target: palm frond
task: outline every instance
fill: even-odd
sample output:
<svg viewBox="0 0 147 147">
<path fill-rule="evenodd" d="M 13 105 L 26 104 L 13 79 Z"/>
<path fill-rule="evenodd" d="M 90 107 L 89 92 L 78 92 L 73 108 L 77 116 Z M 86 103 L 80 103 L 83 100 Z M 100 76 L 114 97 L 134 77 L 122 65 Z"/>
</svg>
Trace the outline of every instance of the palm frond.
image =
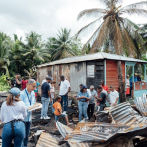
<svg viewBox="0 0 147 147">
<path fill-rule="evenodd" d="M 94 21 L 90 23 L 82 28 L 77 32 L 77 37 L 79 35 L 84 31 L 93 25 L 97 22 L 101 20 L 100 19 L 103 17 L 99 17 L 101 18 L 97 19 Z"/>
<path fill-rule="evenodd" d="M 147 15 L 147 10 L 143 9 L 131 8 L 130 9 L 128 8 L 126 9 L 124 9 L 119 12 L 121 13 L 125 13 L 131 15 L 138 15 L 146 17 Z"/>
<path fill-rule="evenodd" d="M 121 10 L 128 9 L 139 9 L 143 7 L 143 6 L 147 6 L 147 1 L 142 1 L 140 2 L 128 5 L 124 7 L 123 6 Z"/>
<path fill-rule="evenodd" d="M 83 17 L 90 17 L 90 16 L 94 17 L 98 17 L 102 15 L 103 15 L 104 12 L 107 11 L 106 9 L 96 8 L 92 9 L 87 9 L 80 12 L 77 18 L 77 20 L 81 19 Z"/>
</svg>

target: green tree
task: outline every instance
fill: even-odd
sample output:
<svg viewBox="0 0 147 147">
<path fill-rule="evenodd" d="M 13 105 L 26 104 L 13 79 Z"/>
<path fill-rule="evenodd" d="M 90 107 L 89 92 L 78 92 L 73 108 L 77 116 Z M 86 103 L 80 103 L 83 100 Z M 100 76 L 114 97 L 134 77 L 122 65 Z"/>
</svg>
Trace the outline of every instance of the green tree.
<svg viewBox="0 0 147 147">
<path fill-rule="evenodd" d="M 8 67 L 10 64 L 9 58 L 10 46 L 10 39 L 11 41 L 10 37 L 9 37 L 5 34 L 1 32 L 0 35 L 0 72 L 1 74 L 4 73 L 8 76 L 9 76 L 9 72 Z"/>
<path fill-rule="evenodd" d="M 104 4 L 105 8 L 101 8 L 89 9 L 83 11 L 79 13 L 78 18 L 78 20 L 83 17 L 87 17 L 91 16 L 96 17 L 96 20 L 95 20 L 84 27 L 76 34 L 80 35 L 79 34 L 95 24 L 100 24 L 85 45 L 84 48 L 86 47 L 88 43 L 91 45 L 91 52 L 103 51 L 120 55 L 122 55 L 126 54 L 130 56 L 135 56 L 135 49 L 136 49 L 132 39 L 132 36 L 139 36 L 139 34 L 136 35 L 134 31 L 134 27 L 133 23 L 129 20 L 125 18 L 122 17 L 122 14 L 126 14 L 133 15 L 135 14 L 145 16 L 147 15 L 147 10 L 143 9 L 144 7 L 142 6 L 147 5 L 147 1 L 136 3 L 123 7 L 122 8 L 121 2 L 122 4 L 122 0 L 98 0 L 103 4 Z M 120 98 L 121 102 L 125 101 L 125 94 L 121 65 L 121 61 L 117 61 L 118 76 L 120 91 Z M 105 48 L 105 47 L 107 43 L 107 48 Z"/>
<path fill-rule="evenodd" d="M 26 45 L 23 45 L 24 51 L 26 53 L 22 54 L 26 57 L 26 61 L 30 63 L 31 67 L 35 66 L 37 62 L 38 61 L 42 61 L 39 63 L 44 63 L 45 61 L 49 61 L 50 55 L 50 53 L 49 55 L 47 49 L 44 48 L 45 44 L 42 40 L 41 37 L 41 35 L 40 35 L 35 32 L 31 32 L 30 34 L 26 34 Z"/>
<path fill-rule="evenodd" d="M 52 60 L 56 60 L 64 58 L 73 56 L 81 54 L 81 50 L 80 52 L 81 47 L 81 43 L 79 37 L 77 40 L 75 37 L 71 38 L 70 37 L 71 30 L 69 30 L 65 28 L 63 29 L 61 29 L 58 33 L 56 39 L 55 37 L 53 38 L 48 38 L 48 40 L 46 46 L 48 49 L 51 55 L 52 59 Z"/>
</svg>

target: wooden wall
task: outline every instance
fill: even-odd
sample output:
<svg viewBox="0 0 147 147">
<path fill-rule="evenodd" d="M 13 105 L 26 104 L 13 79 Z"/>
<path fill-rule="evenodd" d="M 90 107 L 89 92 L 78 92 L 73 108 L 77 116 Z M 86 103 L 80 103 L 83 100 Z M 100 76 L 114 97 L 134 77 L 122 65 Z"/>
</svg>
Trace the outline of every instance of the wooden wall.
<svg viewBox="0 0 147 147">
<path fill-rule="evenodd" d="M 110 90 L 110 86 L 113 86 L 119 93 L 119 83 L 118 78 L 117 65 L 117 61 L 113 60 L 106 60 L 106 84 Z M 125 62 L 124 61 L 120 62 L 122 63 L 121 67 L 122 65 L 122 72 L 124 83 L 125 81 Z"/>
</svg>

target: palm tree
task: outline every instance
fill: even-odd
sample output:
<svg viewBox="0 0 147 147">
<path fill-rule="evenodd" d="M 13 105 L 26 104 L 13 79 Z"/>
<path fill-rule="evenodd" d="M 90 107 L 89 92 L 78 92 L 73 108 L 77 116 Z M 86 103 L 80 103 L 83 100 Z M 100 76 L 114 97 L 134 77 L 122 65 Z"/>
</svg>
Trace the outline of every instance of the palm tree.
<svg viewBox="0 0 147 147">
<path fill-rule="evenodd" d="M 17 35 L 15 33 L 14 35 L 14 39 L 11 43 L 11 46 L 10 57 L 9 57 L 11 62 L 10 62 L 12 66 L 11 65 L 11 69 L 14 65 L 15 72 L 20 73 L 21 67 L 25 65 L 25 58 L 23 56 L 24 51 L 22 45 L 22 38 L 19 39 Z"/>
<path fill-rule="evenodd" d="M 35 61 L 38 60 L 43 62 L 48 61 L 49 61 L 50 56 L 51 55 L 47 53 L 47 49 L 44 48 L 44 44 L 45 45 L 43 41 L 42 43 L 41 35 L 37 34 L 35 33 L 37 32 L 31 32 L 30 34 L 26 34 L 26 40 L 27 44 L 26 45 L 22 45 L 24 46 L 24 50 L 25 54 L 23 54 L 31 64 L 32 68 L 35 64 Z"/>
<path fill-rule="evenodd" d="M 85 49 L 88 43 L 91 45 L 91 52 L 103 51 L 113 53 L 120 55 L 122 55 L 126 54 L 129 56 L 135 56 L 135 49 L 136 49 L 134 44 L 132 38 L 137 38 L 136 40 L 142 39 L 140 35 L 135 33 L 137 33 L 133 24 L 135 24 L 134 23 L 127 19 L 122 17 L 123 14 L 135 15 L 134 14 L 145 16 L 147 15 L 147 10 L 143 9 L 144 7 L 142 6 L 147 5 L 147 1 L 143 1 L 138 3 L 136 3 L 123 7 L 122 8 L 121 2 L 122 4 L 122 0 L 98 0 L 103 4 L 104 4 L 105 8 L 100 8 L 88 9 L 83 11 L 79 13 L 77 20 L 78 18 L 78 20 L 86 16 L 86 17 L 93 16 L 97 19 L 82 28 L 77 34 L 78 35 L 86 29 L 90 27 L 95 24 L 100 24 L 85 45 L 84 47 Z M 121 102 L 125 101 L 125 96 L 124 85 L 123 81 L 121 65 L 121 61 L 117 62 L 118 75 L 120 91 L 120 96 Z M 102 22 L 100 25 L 101 20 Z"/>
<path fill-rule="evenodd" d="M 59 31 L 56 38 L 49 38 L 46 46 L 49 50 L 50 54 L 51 53 L 53 61 L 54 60 L 62 59 L 62 58 L 74 56 L 79 54 L 79 50 L 78 49 L 80 48 L 79 44 L 79 40 L 74 38 L 70 38 L 70 36 L 71 30 L 69 30 L 65 28 L 63 29 L 60 30 L 62 31 Z"/>
<path fill-rule="evenodd" d="M 10 37 L 9 37 L 5 34 L 4 33 L 0 33 L 0 72 L 6 73 L 7 76 L 9 76 L 9 74 L 8 67 L 10 63 L 9 58 L 10 44 Z"/>
</svg>

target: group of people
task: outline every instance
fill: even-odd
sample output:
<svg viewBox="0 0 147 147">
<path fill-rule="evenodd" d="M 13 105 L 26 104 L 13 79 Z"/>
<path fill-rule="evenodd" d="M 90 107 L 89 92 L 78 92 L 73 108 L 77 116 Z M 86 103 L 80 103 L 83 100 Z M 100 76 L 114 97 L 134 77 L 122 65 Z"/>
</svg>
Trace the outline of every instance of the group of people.
<svg viewBox="0 0 147 147">
<path fill-rule="evenodd" d="M 134 76 L 133 75 L 130 79 L 128 74 L 126 77 L 126 97 L 127 97 L 131 96 L 132 86 L 133 79 L 134 77 L 134 82 L 141 82 L 142 81 L 141 76 L 140 74 L 135 73 Z"/>
<path fill-rule="evenodd" d="M 93 85 L 90 86 L 90 89 L 87 89 L 87 86 L 86 86 L 82 84 L 79 85 L 80 89 L 80 91 L 77 96 L 78 103 L 79 115 L 79 122 L 83 122 L 87 120 L 91 120 L 89 119 L 93 116 L 94 112 L 99 111 L 103 111 L 106 105 L 106 101 L 108 98 L 108 88 L 105 84 L 104 86 L 104 81 L 101 81 L 101 86 L 100 84 L 97 88 L 97 91 L 95 90 Z M 109 103 L 111 107 L 117 105 L 118 100 L 119 96 L 117 91 L 113 88 L 115 87 L 110 86 L 110 98 Z M 84 119 L 82 121 L 82 117 L 83 115 Z"/>
<path fill-rule="evenodd" d="M 2 104 L 0 117 L 2 122 L 5 124 L 3 128 L 2 139 L 2 147 L 10 146 L 13 138 L 14 140 L 14 147 L 27 147 L 28 142 L 28 138 L 31 126 L 32 118 L 32 112 L 28 111 L 27 108 L 35 104 L 37 99 L 36 98 L 36 94 L 34 94 L 38 92 L 38 86 L 40 85 L 35 78 L 30 79 L 26 81 L 26 79 L 21 80 L 19 74 L 16 74 L 15 79 L 12 81 L 11 86 L 10 95 L 6 99 L 6 101 Z M 58 84 L 59 90 L 59 96 L 55 97 L 55 90 L 54 85 L 56 82 L 50 76 L 46 76 L 46 78 L 42 81 L 41 90 L 41 98 L 42 104 L 41 115 L 40 119 L 51 119 L 48 115 L 48 108 L 50 103 L 52 111 L 55 117 L 55 128 L 56 124 L 60 117 L 65 117 L 68 126 L 70 124 L 67 115 L 68 94 L 70 91 L 70 84 L 68 80 L 63 76 L 60 77 L 60 83 Z M 79 122 L 84 121 L 91 118 L 95 111 L 101 111 L 105 109 L 106 100 L 108 97 L 108 86 L 104 85 L 104 81 L 102 81 L 100 86 L 97 87 L 97 92 L 92 84 L 88 90 L 87 86 L 83 85 L 84 84 L 79 85 L 80 91 L 76 97 L 78 101 L 79 117 Z M 111 85 L 110 90 L 110 106 L 116 106 L 118 99 L 118 93 Z M 84 119 L 81 119 L 83 115 Z M 22 91 L 20 90 L 22 87 Z"/>
</svg>

